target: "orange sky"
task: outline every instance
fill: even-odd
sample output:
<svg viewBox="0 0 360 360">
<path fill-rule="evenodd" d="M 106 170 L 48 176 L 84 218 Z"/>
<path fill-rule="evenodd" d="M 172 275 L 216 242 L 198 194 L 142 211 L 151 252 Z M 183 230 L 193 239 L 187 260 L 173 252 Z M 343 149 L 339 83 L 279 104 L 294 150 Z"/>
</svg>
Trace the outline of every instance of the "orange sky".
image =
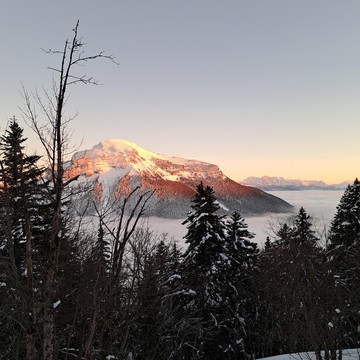
<svg viewBox="0 0 360 360">
<path fill-rule="evenodd" d="M 65 39 L 72 36 L 71 30 L 80 18 L 79 30 L 89 54 L 104 50 L 117 56 L 118 66 L 104 62 L 88 63 L 86 68 L 75 69 L 90 74 L 99 80 L 102 86 L 71 86 L 66 115 L 80 114 L 72 124 L 75 144 L 83 141 L 82 148 L 89 148 L 102 140 L 112 138 L 126 139 L 154 152 L 215 163 L 232 179 L 241 180 L 249 176 L 279 176 L 298 179 L 320 179 L 330 183 L 339 182 L 359 176 L 360 152 L 357 147 L 360 130 L 360 47 L 356 46 L 360 32 L 360 1 L 349 0 L 344 3 L 336 0 L 300 1 L 277 0 L 227 1 L 208 0 L 171 2 L 164 0 L 117 1 L 108 3 L 64 0 L 61 7 L 46 0 L 34 2 L 22 2 L 20 11 L 16 0 L 2 5 L 0 27 L 7 36 L 3 38 L 0 62 L 0 130 L 6 127 L 7 120 L 14 115 L 21 120 L 21 112 L 17 109 L 24 102 L 19 93 L 22 84 L 28 89 L 51 89 L 53 73 L 46 68 L 59 64 L 59 58 L 45 54 L 40 48 L 62 49 Z M 32 142 L 29 148 L 37 148 Z"/>
</svg>

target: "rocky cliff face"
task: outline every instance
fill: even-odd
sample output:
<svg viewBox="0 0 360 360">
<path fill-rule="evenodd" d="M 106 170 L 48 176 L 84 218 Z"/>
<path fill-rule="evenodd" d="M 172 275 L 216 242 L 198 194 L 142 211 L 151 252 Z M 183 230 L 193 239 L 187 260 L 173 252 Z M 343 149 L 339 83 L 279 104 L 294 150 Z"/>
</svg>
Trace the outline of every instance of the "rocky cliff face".
<svg viewBox="0 0 360 360">
<path fill-rule="evenodd" d="M 201 182 L 212 187 L 224 211 L 239 211 L 245 215 L 252 215 L 270 212 L 288 212 L 292 210 L 292 206 L 280 199 L 255 188 L 241 185 L 225 176 L 216 165 L 194 160 L 188 160 L 180 158 L 163 156 L 144 149 L 133 143 L 123 140 L 104 140 L 91 149 L 76 153 L 66 167 L 66 176 L 69 178 L 80 174 L 79 182 L 86 180 L 94 183 L 99 198 L 106 196 L 116 196 L 116 194 L 127 194 L 136 186 L 140 186 L 142 190 L 156 190 L 149 208 L 149 214 L 169 218 L 184 218 L 189 210 L 191 201 L 194 197 L 196 185 Z"/>
</svg>

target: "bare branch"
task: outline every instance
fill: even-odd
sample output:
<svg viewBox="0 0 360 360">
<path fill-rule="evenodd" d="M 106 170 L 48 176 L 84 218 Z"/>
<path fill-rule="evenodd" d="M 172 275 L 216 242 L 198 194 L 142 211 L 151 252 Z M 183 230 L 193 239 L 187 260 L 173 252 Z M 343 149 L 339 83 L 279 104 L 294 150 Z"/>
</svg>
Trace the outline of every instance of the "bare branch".
<svg viewBox="0 0 360 360">
<path fill-rule="evenodd" d="M 54 360 L 54 336 L 55 316 L 52 302 L 55 291 L 56 276 L 60 245 L 60 239 L 59 234 L 62 230 L 63 215 L 62 210 L 63 202 L 67 195 L 64 189 L 77 178 L 64 181 L 64 159 L 74 148 L 69 144 L 73 134 L 68 128 L 69 124 L 76 116 L 66 118 L 63 113 L 68 97 L 68 86 L 79 83 L 97 85 L 98 83 L 93 77 L 86 74 L 80 75 L 73 73 L 75 67 L 83 64 L 89 61 L 103 58 L 116 63 L 113 57 L 102 52 L 94 55 L 86 55 L 83 49 L 84 44 L 82 38 L 78 36 L 79 21 L 77 21 L 71 40 L 66 40 L 62 50 L 43 50 L 48 54 L 61 56 L 59 67 L 48 67 L 56 74 L 57 80 L 53 79 L 52 94 L 43 89 L 43 95 L 37 92 L 29 94 L 22 85 L 22 94 L 25 101 L 25 109 L 20 109 L 26 122 L 36 133 L 45 151 L 49 165 L 51 178 L 51 186 L 49 186 L 49 194 L 52 198 L 53 214 L 51 229 L 49 240 L 50 247 L 48 267 L 46 272 L 43 326 L 44 339 L 43 344 L 44 359 Z M 44 120 L 40 121 L 35 108 L 39 108 Z"/>
</svg>

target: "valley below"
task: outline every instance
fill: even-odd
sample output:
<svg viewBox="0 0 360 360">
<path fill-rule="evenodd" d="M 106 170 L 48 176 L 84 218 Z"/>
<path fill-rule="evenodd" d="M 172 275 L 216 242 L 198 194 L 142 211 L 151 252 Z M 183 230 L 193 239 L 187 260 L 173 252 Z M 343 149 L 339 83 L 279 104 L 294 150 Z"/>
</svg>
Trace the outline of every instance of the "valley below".
<svg viewBox="0 0 360 360">
<path fill-rule="evenodd" d="M 287 221 L 291 222 L 291 218 L 296 214 L 301 206 L 303 206 L 312 219 L 311 220 L 314 229 L 319 237 L 323 237 L 325 232 L 329 230 L 330 225 L 341 197 L 345 191 L 342 190 L 304 190 L 300 191 L 269 191 L 268 193 L 284 200 L 294 206 L 294 212 L 280 213 L 269 213 L 258 216 L 245 217 L 245 220 L 248 225 L 248 229 L 255 234 L 254 241 L 262 248 L 267 236 L 274 237 L 273 231 L 279 223 Z M 167 233 L 169 237 L 173 237 L 182 248 L 185 244 L 183 238 L 186 233 L 186 226 L 182 225 L 183 219 L 167 219 L 156 217 L 149 217 L 148 224 L 152 230 L 159 234 L 163 233 Z"/>
<path fill-rule="evenodd" d="M 154 192 L 147 206 L 147 217 L 143 224 L 159 235 L 166 233 L 169 238 L 173 238 L 181 247 L 185 247 L 184 238 L 187 231 L 186 226 L 182 224 L 191 208 L 191 202 L 194 197 L 197 185 L 201 182 L 212 187 L 216 197 L 220 204 L 220 214 L 230 214 L 236 210 L 245 218 L 249 231 L 255 234 L 254 240 L 261 248 L 267 237 L 273 238 L 280 223 L 290 223 L 302 205 L 312 218 L 313 228 L 319 238 L 324 239 L 340 199 L 348 182 L 328 186 L 323 181 L 291 180 L 278 177 L 247 178 L 245 182 L 239 183 L 225 176 L 217 165 L 204 162 L 157 154 L 126 140 L 116 139 L 103 140 L 90 149 L 77 152 L 66 165 L 66 178 L 78 177 L 77 184 L 87 184 L 93 187 L 92 193 L 100 202 L 110 198 L 118 198 L 119 194 L 128 195 L 137 187 L 143 192 Z M 87 202 L 87 195 L 78 203 Z"/>
</svg>

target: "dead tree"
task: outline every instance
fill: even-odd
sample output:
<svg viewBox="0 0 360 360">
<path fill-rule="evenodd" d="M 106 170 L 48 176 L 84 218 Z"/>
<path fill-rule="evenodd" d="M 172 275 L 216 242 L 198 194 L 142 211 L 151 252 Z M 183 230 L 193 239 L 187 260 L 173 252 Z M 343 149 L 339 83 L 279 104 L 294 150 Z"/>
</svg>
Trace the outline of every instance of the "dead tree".
<svg viewBox="0 0 360 360">
<path fill-rule="evenodd" d="M 85 360 L 91 360 L 93 357 L 93 347 L 95 331 L 98 330 L 100 334 L 100 349 L 103 355 L 109 348 L 109 336 L 111 329 L 111 318 L 113 314 L 115 305 L 115 298 L 118 292 L 119 280 L 123 267 L 124 256 L 126 247 L 138 226 L 140 220 L 144 214 L 146 209 L 146 205 L 154 193 L 150 191 L 139 194 L 140 188 L 136 187 L 128 195 L 123 198 L 120 208 L 115 206 L 115 215 L 111 203 L 109 209 L 102 209 L 95 205 L 95 209 L 100 222 L 110 235 L 112 242 L 112 252 L 110 262 L 110 268 L 106 283 L 101 294 L 97 293 L 98 284 L 96 281 L 93 297 L 93 311 L 89 333 L 85 346 Z M 108 211 L 111 211 L 111 221 L 107 221 Z M 131 204 L 129 209 L 129 202 L 133 202 L 132 201 L 134 197 L 138 198 Z M 100 313 L 102 310 L 103 315 L 100 320 Z"/>
<path fill-rule="evenodd" d="M 61 56 L 60 67 L 49 67 L 55 74 L 57 78 L 53 85 L 53 94 L 45 91 L 43 97 L 36 92 L 30 94 L 23 88 L 23 94 L 25 102 L 25 107 L 22 111 L 25 119 L 36 133 L 42 145 L 48 160 L 49 174 L 52 186 L 49 190 L 52 198 L 53 213 L 50 238 L 49 239 L 48 263 L 46 271 L 43 328 L 43 359 L 54 360 L 54 342 L 55 320 L 54 305 L 55 283 L 60 245 L 60 233 L 62 225 L 62 208 L 64 191 L 67 185 L 74 179 L 64 181 L 64 158 L 71 149 L 70 144 L 71 134 L 68 129 L 69 122 L 74 118 L 64 119 L 64 109 L 68 94 L 68 86 L 76 84 L 98 84 L 95 79 L 87 75 L 78 75 L 74 72 L 76 67 L 89 61 L 103 58 L 115 62 L 113 56 L 100 52 L 94 55 L 87 55 L 83 49 L 84 44 L 82 38 L 78 34 L 79 20 L 73 30 L 73 36 L 71 40 L 66 40 L 63 49 L 58 51 L 48 50 L 48 54 Z M 36 109 L 40 109 L 41 113 L 45 116 L 45 121 L 41 122 L 38 118 Z"/>
</svg>

